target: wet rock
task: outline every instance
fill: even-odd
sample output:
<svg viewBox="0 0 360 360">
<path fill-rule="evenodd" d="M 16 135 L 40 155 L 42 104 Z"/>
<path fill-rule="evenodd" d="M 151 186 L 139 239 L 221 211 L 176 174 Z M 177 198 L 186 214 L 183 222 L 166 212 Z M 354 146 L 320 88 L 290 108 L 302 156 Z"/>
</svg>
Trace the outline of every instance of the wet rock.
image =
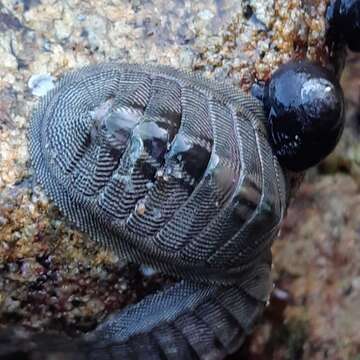
<svg viewBox="0 0 360 360">
<path fill-rule="evenodd" d="M 282 230 L 282 235 L 273 246 L 275 278 L 276 287 L 263 323 L 253 336 L 247 349 L 247 358 L 265 353 L 272 359 L 328 359 L 353 359 L 357 357 L 360 340 L 356 318 L 360 315 L 359 268 L 355 266 L 360 260 L 360 193 L 356 183 L 349 175 L 338 174 L 330 176 L 319 176 L 311 183 L 304 183 L 290 209 Z"/>
<path fill-rule="evenodd" d="M 19 30 L 23 28 L 23 26 L 19 20 L 20 19 L 16 18 L 13 14 L 6 13 L 4 12 L 0 12 L 0 32 L 4 32 L 8 30 Z"/>
</svg>

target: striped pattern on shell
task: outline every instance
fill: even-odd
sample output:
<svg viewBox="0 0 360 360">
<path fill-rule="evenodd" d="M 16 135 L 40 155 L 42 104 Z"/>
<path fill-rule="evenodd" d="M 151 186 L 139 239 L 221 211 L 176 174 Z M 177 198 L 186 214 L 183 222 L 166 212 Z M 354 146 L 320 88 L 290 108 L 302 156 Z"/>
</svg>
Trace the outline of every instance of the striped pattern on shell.
<svg viewBox="0 0 360 360">
<path fill-rule="evenodd" d="M 223 283 L 232 283 L 245 268 L 249 268 L 268 250 L 286 210 L 286 187 L 285 176 L 267 141 L 261 104 L 228 84 L 214 82 L 167 67 L 120 64 L 104 64 L 90 67 L 65 75 L 54 89 L 45 96 L 33 114 L 29 130 L 30 153 L 37 177 L 49 195 L 71 221 L 93 238 L 130 260 L 151 265 L 168 273 Z"/>
</svg>

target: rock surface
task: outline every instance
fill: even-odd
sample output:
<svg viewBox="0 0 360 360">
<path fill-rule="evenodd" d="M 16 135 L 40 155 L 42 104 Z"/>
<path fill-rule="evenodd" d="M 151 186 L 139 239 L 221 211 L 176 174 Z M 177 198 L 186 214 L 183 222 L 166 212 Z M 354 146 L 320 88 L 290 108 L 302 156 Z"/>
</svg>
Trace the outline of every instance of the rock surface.
<svg viewBox="0 0 360 360">
<path fill-rule="evenodd" d="M 0 324 L 21 324 L 38 330 L 51 329 L 73 334 L 91 329 L 108 314 L 163 286 L 171 280 L 132 265 L 121 263 L 116 257 L 98 248 L 83 235 L 72 229 L 33 181 L 26 146 L 26 127 L 32 108 L 42 93 L 66 71 L 87 64 L 110 60 L 167 64 L 203 73 L 207 76 L 219 79 L 229 77 L 246 91 L 254 81 L 265 81 L 278 65 L 292 58 L 307 58 L 327 64 L 328 58 L 324 44 L 325 25 L 324 16 L 327 1 L 276 0 L 248 1 L 227 0 L 215 1 L 116 0 L 110 1 L 4 0 L 0 6 L 0 304 Z M 310 174 L 289 214 L 282 237 L 274 246 L 277 285 L 266 319 L 242 351 L 250 359 L 268 359 L 271 353 L 274 359 L 353 359 L 360 351 L 360 342 L 356 312 L 360 308 L 359 283 L 360 234 L 358 214 L 359 200 L 359 146 L 360 60 L 354 58 L 344 74 L 344 87 L 348 94 L 349 120 L 342 142 L 334 154 Z"/>
</svg>

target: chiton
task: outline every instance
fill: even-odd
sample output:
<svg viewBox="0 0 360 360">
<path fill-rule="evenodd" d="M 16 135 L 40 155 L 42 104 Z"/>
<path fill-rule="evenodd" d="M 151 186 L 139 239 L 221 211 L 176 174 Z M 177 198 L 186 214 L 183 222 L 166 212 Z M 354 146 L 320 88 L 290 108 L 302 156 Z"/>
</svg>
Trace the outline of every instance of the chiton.
<svg viewBox="0 0 360 360">
<path fill-rule="evenodd" d="M 94 239 L 131 261 L 148 264 L 168 273 L 223 283 L 232 283 L 243 271 L 268 251 L 286 211 L 288 186 L 286 170 L 281 167 L 269 144 L 262 103 L 229 84 L 210 81 L 199 76 L 161 66 L 148 66 L 124 64 L 103 64 L 88 67 L 65 75 L 58 83 L 40 102 L 32 117 L 28 133 L 31 158 L 38 179 L 48 194 L 70 220 Z"/>
</svg>

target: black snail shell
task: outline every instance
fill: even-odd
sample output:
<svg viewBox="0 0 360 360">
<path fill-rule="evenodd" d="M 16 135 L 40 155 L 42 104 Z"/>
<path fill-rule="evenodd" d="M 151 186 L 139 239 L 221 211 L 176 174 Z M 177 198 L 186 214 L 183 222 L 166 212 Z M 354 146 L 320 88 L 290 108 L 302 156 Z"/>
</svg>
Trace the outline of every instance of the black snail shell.
<svg viewBox="0 0 360 360">
<path fill-rule="evenodd" d="M 360 52 L 360 0 L 332 0 L 327 10 L 327 14 L 326 15 L 329 26 L 329 36 L 336 41 L 342 41 L 346 43 L 352 51 Z"/>
<path fill-rule="evenodd" d="M 29 132 L 30 151 L 37 178 L 54 201 L 73 222 L 93 238 L 134 262 L 148 264 L 168 272 L 193 278 L 232 283 L 239 272 L 269 246 L 278 231 L 286 206 L 286 178 L 268 142 L 260 102 L 228 85 L 216 83 L 166 67 L 150 67 L 108 64 L 101 66 L 93 66 L 64 76 L 56 88 L 42 100 L 32 119 Z"/>
<path fill-rule="evenodd" d="M 316 164 L 332 151 L 340 138 L 344 125 L 343 109 L 344 105 L 342 91 L 335 77 L 327 70 L 315 64 L 305 61 L 293 61 L 281 66 L 272 76 L 270 81 L 265 86 L 263 98 L 268 120 L 267 124 L 269 131 L 269 136 L 275 153 L 282 164 L 287 168 L 294 171 L 302 171 Z"/>
</svg>

